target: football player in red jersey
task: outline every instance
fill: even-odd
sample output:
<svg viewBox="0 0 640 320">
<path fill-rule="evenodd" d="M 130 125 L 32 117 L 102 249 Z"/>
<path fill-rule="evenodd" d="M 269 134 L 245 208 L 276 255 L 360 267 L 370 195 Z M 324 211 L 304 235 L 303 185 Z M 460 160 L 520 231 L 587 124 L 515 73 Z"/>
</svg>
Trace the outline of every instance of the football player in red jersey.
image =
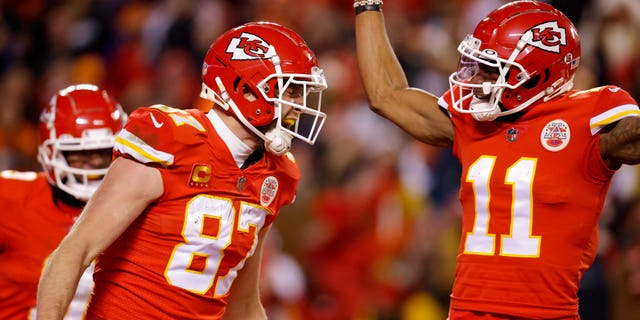
<svg viewBox="0 0 640 320">
<path fill-rule="evenodd" d="M 41 114 L 39 125 L 40 143 L 37 157 L 43 168 L 43 172 L 20 172 L 8 170 L 0 172 L 0 211 L 3 217 L 0 221 L 0 319 L 34 319 L 37 286 L 45 260 L 69 231 L 76 218 L 103 178 L 112 159 L 112 150 L 117 132 L 122 129 L 127 116 L 117 101 L 105 91 L 93 85 L 82 84 L 68 87 L 54 95 Z M 65 319 L 82 319 L 93 283 L 90 271 L 83 275 Z"/>
<path fill-rule="evenodd" d="M 212 44 L 205 56 L 202 71 L 202 97 L 215 103 L 207 113 L 194 109 L 181 110 L 160 104 L 136 109 L 116 140 L 114 160 L 103 183 L 86 207 L 77 224 L 52 255 L 41 278 L 38 294 L 38 319 L 60 319 L 67 307 L 81 271 L 96 257 L 95 286 L 86 317 L 93 319 L 221 319 L 266 319 L 259 296 L 258 280 L 263 241 L 280 209 L 294 201 L 300 173 L 294 158 L 289 151 L 293 137 L 313 145 L 326 117 L 320 110 L 320 97 L 327 84 L 314 54 L 300 36 L 288 28 L 270 22 L 252 22 L 227 31 Z"/>
<path fill-rule="evenodd" d="M 432 145 L 452 148 L 462 167 L 459 197 L 463 209 L 462 228 L 455 278 L 450 299 L 449 319 L 579 319 L 577 291 L 582 274 L 594 261 L 598 238 L 597 223 L 612 176 L 622 164 L 637 164 L 640 160 L 640 112 L 636 101 L 624 90 L 613 85 L 582 91 L 572 89 L 573 77 L 580 62 L 580 43 L 576 29 L 568 18 L 550 5 L 534 1 L 515 1 L 506 4 L 488 14 L 460 44 L 458 50 L 461 56 L 458 70 L 450 76 L 450 89 L 439 98 L 426 91 L 410 86 L 387 38 L 381 0 L 354 1 L 356 42 L 361 78 L 372 110 L 388 119 L 422 142 Z"/>
</svg>

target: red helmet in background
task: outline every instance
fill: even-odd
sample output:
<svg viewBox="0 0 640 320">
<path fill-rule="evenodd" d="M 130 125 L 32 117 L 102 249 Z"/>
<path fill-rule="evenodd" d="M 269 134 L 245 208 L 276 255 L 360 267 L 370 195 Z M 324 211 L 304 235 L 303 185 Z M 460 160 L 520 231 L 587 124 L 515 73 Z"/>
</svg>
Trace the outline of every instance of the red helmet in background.
<svg viewBox="0 0 640 320">
<path fill-rule="evenodd" d="M 573 77 L 579 64 L 581 51 L 579 37 L 575 26 L 563 13 L 546 3 L 535 1 L 513 1 L 495 10 L 478 24 L 472 35 L 468 35 L 458 47 L 461 57 L 459 69 L 449 77 L 454 109 L 464 113 L 470 113 L 478 120 L 484 121 L 520 111 L 542 100 L 549 100 L 571 89 L 573 85 Z M 497 69 L 498 79 L 494 82 L 475 83 L 470 80 L 482 70 Z M 477 100 L 478 92 L 482 92 L 488 99 Z"/>
<path fill-rule="evenodd" d="M 326 117 L 320 110 L 321 102 L 321 93 L 327 86 L 325 76 L 317 64 L 316 56 L 299 35 L 286 27 L 271 22 L 251 22 L 232 29 L 220 36 L 211 46 L 206 54 L 202 69 L 202 77 L 203 85 L 201 97 L 214 102 L 223 108 L 230 111 L 249 129 L 264 140 L 268 150 L 280 155 L 288 150 L 293 136 L 310 144 L 314 143 Z M 285 90 L 293 85 L 302 87 L 303 103 L 298 104 L 282 98 Z M 282 124 L 282 105 L 291 105 L 300 116 L 293 126 Z"/>
<path fill-rule="evenodd" d="M 109 168 L 90 169 L 72 168 L 68 163 L 63 152 L 70 151 L 82 151 L 106 149 L 113 149 L 115 136 L 123 127 L 127 119 L 127 115 L 118 102 L 105 91 L 93 85 L 82 84 L 68 87 L 58 92 L 40 114 L 38 129 L 40 136 L 40 143 L 38 153 L 38 159 L 47 175 L 49 182 L 69 194 L 82 201 L 87 201 L 95 191 Z"/>
</svg>

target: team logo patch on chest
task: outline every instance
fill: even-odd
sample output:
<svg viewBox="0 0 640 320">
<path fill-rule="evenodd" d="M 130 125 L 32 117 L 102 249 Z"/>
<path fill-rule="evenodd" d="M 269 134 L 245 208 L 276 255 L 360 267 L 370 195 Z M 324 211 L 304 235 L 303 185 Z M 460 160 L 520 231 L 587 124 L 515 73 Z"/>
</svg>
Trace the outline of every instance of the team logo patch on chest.
<svg viewBox="0 0 640 320">
<path fill-rule="evenodd" d="M 558 119 L 551 121 L 545 125 L 541 132 L 540 139 L 542 146 L 546 149 L 550 151 L 555 152 L 559 151 L 565 148 L 568 144 L 570 140 L 570 130 L 569 126 L 565 121 Z"/>
<path fill-rule="evenodd" d="M 262 206 L 269 206 L 273 201 L 277 193 L 279 185 L 278 180 L 272 176 L 268 176 L 263 182 L 261 187 L 260 196 L 260 201 Z"/>
</svg>

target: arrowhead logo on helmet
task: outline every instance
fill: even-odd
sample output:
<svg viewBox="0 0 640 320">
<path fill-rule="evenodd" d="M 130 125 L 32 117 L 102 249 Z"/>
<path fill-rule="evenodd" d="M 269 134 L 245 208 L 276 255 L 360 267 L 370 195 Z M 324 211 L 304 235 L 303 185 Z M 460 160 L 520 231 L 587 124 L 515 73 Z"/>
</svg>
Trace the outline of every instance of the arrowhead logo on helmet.
<svg viewBox="0 0 640 320">
<path fill-rule="evenodd" d="M 558 53 L 560 52 L 560 47 L 567 45 L 566 30 L 560 27 L 559 26 L 557 21 L 550 21 L 535 26 L 523 34 L 522 38 L 525 38 L 525 35 L 530 34 L 528 44 L 543 50 Z"/>
<path fill-rule="evenodd" d="M 263 39 L 256 35 L 244 32 L 239 37 L 231 39 L 227 48 L 226 52 L 232 54 L 231 60 L 244 60 L 265 59 L 269 59 L 275 55 L 275 51 L 271 45 Z"/>
</svg>

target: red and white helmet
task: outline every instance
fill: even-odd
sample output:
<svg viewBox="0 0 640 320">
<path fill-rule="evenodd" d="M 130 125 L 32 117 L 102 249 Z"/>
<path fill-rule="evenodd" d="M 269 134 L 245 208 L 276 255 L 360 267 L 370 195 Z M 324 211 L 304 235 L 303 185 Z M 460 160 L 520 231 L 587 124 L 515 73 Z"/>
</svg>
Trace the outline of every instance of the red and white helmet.
<svg viewBox="0 0 640 320">
<path fill-rule="evenodd" d="M 458 70 L 449 77 L 453 107 L 460 112 L 473 114 L 476 120 L 485 121 L 520 111 L 540 101 L 547 101 L 571 89 L 573 85 L 573 77 L 579 64 L 581 51 L 579 37 L 575 26 L 563 13 L 546 3 L 535 1 L 515 1 L 504 5 L 492 12 L 478 24 L 472 35 L 468 35 L 461 43 L 458 48 L 461 58 Z M 495 82 L 478 83 L 470 80 L 480 71 L 490 69 L 497 70 L 499 76 Z M 482 92 L 488 99 L 476 99 L 477 92 Z"/>
<path fill-rule="evenodd" d="M 251 22 L 232 29 L 220 36 L 210 47 L 206 54 L 202 68 L 202 91 L 200 96 L 217 104 L 230 111 L 248 128 L 263 140 L 268 150 L 279 155 L 289 150 L 293 136 L 309 144 L 314 143 L 324 123 L 327 114 L 320 111 L 322 91 L 327 88 L 326 80 L 323 72 L 318 66 L 315 54 L 297 33 L 281 25 L 268 22 Z M 296 85 L 303 88 L 303 104 L 298 104 L 282 98 L 288 86 Z M 290 105 L 299 115 L 298 119 L 292 127 L 282 124 L 282 105 Z M 255 98 L 248 99 L 245 90 L 249 90 Z"/>
<path fill-rule="evenodd" d="M 118 102 L 105 91 L 93 85 L 85 84 L 68 86 L 52 97 L 49 103 L 41 112 L 38 126 L 40 137 L 40 143 L 38 153 L 38 160 L 46 173 L 50 183 L 55 185 L 62 190 L 80 200 L 87 201 L 95 191 L 109 168 L 88 169 L 74 168 L 69 165 L 63 152 L 70 151 L 80 151 L 106 149 L 113 149 L 116 134 L 121 130 L 127 120 L 127 115 Z"/>
</svg>

